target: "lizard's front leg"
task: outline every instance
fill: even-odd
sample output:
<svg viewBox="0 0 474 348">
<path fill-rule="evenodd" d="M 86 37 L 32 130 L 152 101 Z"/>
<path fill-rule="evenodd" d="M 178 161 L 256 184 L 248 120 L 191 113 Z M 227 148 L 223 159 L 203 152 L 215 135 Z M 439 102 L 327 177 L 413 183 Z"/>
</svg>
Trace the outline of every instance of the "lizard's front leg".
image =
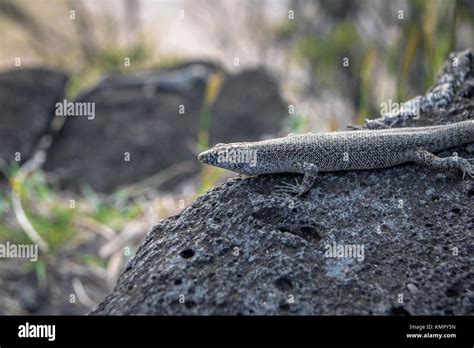
<svg viewBox="0 0 474 348">
<path fill-rule="evenodd" d="M 470 177 L 474 177 L 474 166 L 466 159 L 459 157 L 456 155 L 443 158 L 437 156 L 425 150 L 419 149 L 414 151 L 411 157 L 412 161 L 420 164 L 427 165 L 434 168 L 443 169 L 455 169 L 460 170 L 463 174 L 462 178 L 464 179 L 467 173 Z"/>
<path fill-rule="evenodd" d="M 284 182 L 283 185 L 277 187 L 278 192 L 289 193 L 296 194 L 297 196 L 301 196 L 310 191 L 317 177 L 318 171 L 318 167 L 314 164 L 306 162 L 301 163 L 295 163 L 294 168 L 294 172 L 303 172 L 304 176 L 301 184 L 296 181 L 296 185 L 289 184 Z"/>
</svg>

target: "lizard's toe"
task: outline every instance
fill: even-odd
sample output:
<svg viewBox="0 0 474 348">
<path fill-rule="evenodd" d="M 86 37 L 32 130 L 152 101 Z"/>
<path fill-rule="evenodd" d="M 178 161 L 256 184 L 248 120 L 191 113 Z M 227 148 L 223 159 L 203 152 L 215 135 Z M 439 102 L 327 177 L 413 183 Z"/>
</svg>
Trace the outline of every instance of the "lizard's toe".
<svg viewBox="0 0 474 348">
<path fill-rule="evenodd" d="M 474 176 L 474 165 L 473 165 L 466 159 L 460 159 L 459 166 L 459 168 L 462 172 L 462 179 L 465 179 L 466 175 L 466 173 L 469 177 L 473 178 Z"/>
<path fill-rule="evenodd" d="M 472 168 L 466 172 L 471 178 L 474 178 L 474 168 L 470 167 Z"/>
<path fill-rule="evenodd" d="M 281 185 L 279 185 L 275 186 L 275 192 L 295 195 L 300 195 L 301 189 L 300 190 L 301 185 L 295 177 L 296 185 L 283 181 L 281 181 Z"/>
</svg>

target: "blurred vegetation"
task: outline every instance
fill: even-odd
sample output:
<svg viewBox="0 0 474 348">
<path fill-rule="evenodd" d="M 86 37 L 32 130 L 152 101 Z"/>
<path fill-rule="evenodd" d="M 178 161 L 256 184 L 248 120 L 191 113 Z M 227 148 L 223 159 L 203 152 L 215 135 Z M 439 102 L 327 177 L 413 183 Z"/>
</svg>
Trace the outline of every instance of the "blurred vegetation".
<svg viewBox="0 0 474 348">
<path fill-rule="evenodd" d="M 327 34 L 321 37 L 314 35 L 306 35 L 297 40 L 297 53 L 300 59 L 311 62 L 317 69 L 317 78 L 323 87 L 331 87 L 331 82 L 334 81 L 334 76 L 342 65 L 342 57 L 359 57 L 364 52 L 358 52 L 362 48 L 359 44 L 362 40 L 358 34 L 357 29 L 353 23 L 346 21 L 341 21 L 333 26 Z M 350 67 L 351 70 L 359 71 L 361 66 Z M 359 64 L 360 60 L 355 60 L 355 64 Z"/>
<path fill-rule="evenodd" d="M 37 171 L 32 174 L 22 183 L 15 182 L 16 178 L 16 170 L 12 169 L 9 179 L 10 183 L 19 193 L 23 206 L 28 218 L 37 232 L 47 243 L 52 254 L 75 239 L 80 230 L 77 225 L 78 218 L 87 217 L 105 225 L 116 231 L 120 231 L 132 220 L 139 218 L 141 211 L 136 204 L 118 205 L 113 201 L 99 198 L 91 193 L 69 197 L 52 189 L 51 185 L 47 183 L 45 174 L 41 171 Z M 7 240 L 17 243 L 31 242 L 19 226 L 8 224 L 14 214 L 9 192 L 3 192 L 0 202 L 0 240 Z"/>
<path fill-rule="evenodd" d="M 84 194 L 67 193 L 56 190 L 47 181 L 47 176 L 40 170 L 35 171 L 23 181 L 18 180 L 20 169 L 12 165 L 5 174 L 13 190 L 18 193 L 27 219 L 41 239 L 45 241 L 48 251 L 40 248 L 37 261 L 21 263 L 19 278 L 27 278 L 26 274 L 33 272 L 36 276 L 37 284 L 24 284 L 32 289 L 39 287 L 43 289 L 48 286 L 67 288 L 68 284 L 57 284 L 59 272 L 74 278 L 88 272 L 97 280 L 85 280 L 88 288 L 87 282 L 101 282 L 104 289 L 114 281 L 124 264 L 134 255 L 137 242 L 136 238 L 128 240 L 121 237 L 131 222 L 144 220 L 144 213 L 141 206 L 132 200 L 124 204 L 119 204 L 113 199 L 97 196 L 91 191 Z M 0 241 L 18 244 L 37 244 L 35 240 L 31 240 L 21 225 L 13 201 L 13 192 L 2 189 L 0 193 Z M 111 255 L 103 255 L 99 252 L 104 243 L 111 243 L 115 240 L 124 240 Z M 90 308 L 93 304 L 81 299 L 82 305 Z M 127 255 L 122 248 L 127 245 L 130 250 Z M 148 231 L 149 226 L 142 226 L 144 232 Z M 108 276 L 102 276 L 98 269 Z M 59 282 L 66 281 L 59 276 Z M 117 264 L 117 255 L 121 261 Z"/>
<path fill-rule="evenodd" d="M 193 11 L 210 15 L 214 26 L 209 29 L 211 39 L 219 45 L 222 52 L 232 57 L 238 52 L 241 38 L 260 57 L 261 63 L 270 65 L 268 52 L 276 47 L 285 48 L 278 53 L 288 55 L 282 70 L 288 72 L 288 60 L 294 59 L 299 66 L 304 66 L 311 78 L 308 84 L 299 86 L 301 95 L 317 99 L 322 90 L 336 90 L 353 102 L 357 121 L 378 115 L 380 101 L 388 96 L 382 96 L 376 79 L 393 79 L 396 88 L 390 98 L 402 101 L 421 93 L 429 87 L 448 53 L 453 50 L 468 48 L 460 46 L 459 33 L 461 28 L 468 28 L 467 35 L 473 35 L 474 7 L 471 0 L 396 0 L 385 3 L 375 0 L 287 0 L 287 8 L 295 14 L 294 20 L 290 20 L 285 16 L 279 20 L 279 25 L 270 24 L 266 16 L 269 6 L 248 1 L 243 1 L 237 14 L 229 3 L 198 0 L 189 5 Z M 99 79 L 103 74 L 113 71 L 127 71 L 168 66 L 180 61 L 182 57 L 170 55 L 164 56 L 155 51 L 153 35 L 140 27 L 139 14 L 142 1 L 125 1 L 117 2 L 127 15 L 120 21 L 109 12 L 92 12 L 85 2 L 78 0 L 41 1 L 42 7 L 39 11 L 37 3 L 26 0 L 3 0 L 0 4 L 0 31 L 13 33 L 12 26 L 30 37 L 26 42 L 31 52 L 48 65 L 67 70 L 71 77 L 66 96 L 72 98 Z M 195 15 L 201 26 L 208 26 L 208 18 Z M 68 12 L 72 9 L 77 12 L 74 20 L 70 20 Z M 342 66 L 343 57 L 349 57 L 349 66 Z M 206 127 L 206 117 L 202 116 L 201 130 Z M 381 67 L 388 71 L 390 76 L 381 75 Z M 199 144 L 207 144 L 201 132 Z M 236 26 L 241 23 L 242 32 L 236 33 Z M 130 58 L 130 67 L 124 63 L 124 57 Z M 49 19 L 52 15 L 56 19 L 52 23 Z M 124 29 L 128 38 L 124 40 Z"/>
<path fill-rule="evenodd" d="M 395 80 L 396 86 L 394 101 L 402 102 L 418 94 L 422 94 L 432 83 L 449 53 L 456 49 L 465 49 L 469 47 L 458 47 L 458 34 L 461 26 L 468 26 L 472 39 L 474 18 L 472 2 L 445 0 L 426 1 L 422 0 L 395 1 L 385 4 L 375 1 L 293 1 L 287 7 L 297 14 L 298 20 L 291 21 L 285 20 L 276 30 L 277 41 L 286 43 L 300 64 L 306 66 L 311 77 L 310 84 L 302 92 L 317 97 L 321 90 L 333 89 L 344 92 L 351 99 L 356 107 L 359 123 L 368 118 L 379 115 L 379 101 L 376 96 L 377 90 L 375 79 L 388 77 L 377 74 L 377 67 L 385 66 Z M 370 20 L 371 11 L 376 15 L 382 35 L 385 30 L 396 28 L 397 32 L 378 41 L 376 33 L 362 32 L 357 20 L 362 13 L 366 13 L 365 20 Z M 324 18 L 324 25 L 318 25 L 318 19 L 312 14 L 320 12 Z M 349 57 L 351 64 L 347 67 L 343 66 L 343 57 Z"/>
<path fill-rule="evenodd" d="M 209 143 L 212 114 L 212 107 L 216 100 L 220 92 L 224 78 L 224 74 L 219 71 L 211 75 L 207 84 L 201 109 L 200 111 L 198 136 L 196 153 L 199 153 L 206 150 L 210 147 Z M 198 195 L 203 193 L 213 187 L 222 176 L 225 171 L 219 168 L 202 165 L 200 176 L 201 178 L 199 187 L 196 193 Z"/>
<path fill-rule="evenodd" d="M 200 117 L 198 138 L 197 145 L 197 152 L 203 151 L 209 147 L 209 135 L 211 123 L 212 113 L 212 107 L 216 100 L 220 92 L 224 78 L 224 73 L 219 71 L 212 74 L 211 75 L 207 84 L 202 105 L 200 112 Z"/>
<path fill-rule="evenodd" d="M 119 22 L 108 13 L 92 13 L 83 1 L 75 0 L 41 1 L 44 8 L 38 9 L 39 3 L 32 2 L 27 0 L 1 0 L 0 5 L 0 28 L 5 32 L 9 32 L 12 39 L 17 35 L 23 38 L 26 33 L 26 38 L 22 39 L 27 46 L 25 56 L 41 60 L 42 64 L 67 72 L 69 76 L 69 82 L 67 86 L 66 97 L 73 98 L 80 92 L 93 85 L 105 74 L 113 72 L 126 72 L 167 67 L 175 64 L 182 59 L 177 55 L 157 55 L 151 40 L 142 32 L 137 24 L 128 28 L 129 32 L 133 33 L 133 39 L 123 40 L 119 34 L 123 28 Z M 57 23 L 52 23 L 46 19 L 52 16 L 56 17 Z M 136 17 L 138 13 L 128 13 L 129 17 Z M 2 44 L 6 44 L 6 37 L 2 37 Z M 73 15 L 69 11 L 75 11 Z"/>
<path fill-rule="evenodd" d="M 432 83 L 448 54 L 455 49 L 456 35 L 456 17 L 465 10 L 459 1 L 437 1 L 432 3 L 419 0 L 414 0 L 410 3 L 411 16 L 409 24 L 402 27 L 402 34 L 393 47 L 389 47 L 395 59 L 397 69 L 392 69 L 398 78 L 397 85 L 397 98 L 402 101 L 408 97 L 410 85 L 414 85 L 421 89 L 427 89 Z"/>
<path fill-rule="evenodd" d="M 286 133 L 296 133 L 296 134 L 305 132 L 306 127 L 306 123 L 307 119 L 303 113 L 298 113 L 292 115 L 284 120 L 283 128 Z"/>
</svg>

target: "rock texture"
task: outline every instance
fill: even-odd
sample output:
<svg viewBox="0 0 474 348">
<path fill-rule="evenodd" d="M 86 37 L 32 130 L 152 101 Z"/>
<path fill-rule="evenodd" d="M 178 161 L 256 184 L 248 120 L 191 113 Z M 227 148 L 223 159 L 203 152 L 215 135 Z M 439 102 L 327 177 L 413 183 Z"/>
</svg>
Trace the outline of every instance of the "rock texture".
<svg viewBox="0 0 474 348">
<path fill-rule="evenodd" d="M 148 235 L 134 257 L 123 272 L 115 288 L 92 313 L 97 315 L 120 314 L 300 314 L 321 315 L 338 314 L 427 315 L 474 314 L 474 278 L 472 265 L 474 220 L 474 180 L 461 180 L 459 173 L 442 173 L 413 164 L 406 164 L 395 168 L 322 174 L 317 184 L 307 196 L 296 198 L 276 193 L 274 187 L 282 181 L 292 182 L 297 175 L 269 175 L 243 179 L 234 179 L 202 195 L 179 215 L 160 222 Z M 467 74 L 451 104 L 422 114 L 420 120 L 409 120 L 406 125 L 413 125 L 454 122 L 474 118 L 474 83 L 472 54 L 468 54 Z M 325 253 L 332 244 L 364 247 L 363 259 L 353 257 L 333 258 Z M 473 144 L 441 153 L 447 155 L 455 151 L 467 158 L 472 158 Z M 448 60 L 443 73 L 451 74 Z"/>
<path fill-rule="evenodd" d="M 61 185 L 67 188 L 88 185 L 100 192 L 111 192 L 121 186 L 136 183 L 169 168 L 186 163 L 185 170 L 176 173 L 160 189 L 174 188 L 180 181 L 195 174 L 200 169 L 195 153 L 202 107 L 208 80 L 212 73 L 220 70 L 216 65 L 204 62 L 194 62 L 161 71 L 108 76 L 95 87 L 78 98 L 77 102 L 95 102 L 95 118 L 90 120 L 85 117 L 69 117 L 61 132 L 49 152 L 45 169 L 55 173 Z M 237 138 L 246 136 L 261 137 L 266 133 L 275 133 L 280 129 L 283 119 L 287 113 L 278 93 L 277 85 L 265 71 L 257 70 L 226 77 L 213 112 L 210 139 L 214 141 L 230 134 Z M 233 120 L 241 118 L 246 121 L 236 124 Z M 184 107 L 184 114 L 180 113 L 180 107 Z"/>
<path fill-rule="evenodd" d="M 1 141 L 0 152 L 0 159 L 8 163 L 16 162 L 16 152 L 21 154 L 21 163 L 25 162 L 32 154 L 41 137 L 47 130 L 54 115 L 55 103 L 62 99 L 67 78 L 66 74 L 39 68 L 20 68 L 6 72 L 0 74 L 0 137 Z"/>
</svg>

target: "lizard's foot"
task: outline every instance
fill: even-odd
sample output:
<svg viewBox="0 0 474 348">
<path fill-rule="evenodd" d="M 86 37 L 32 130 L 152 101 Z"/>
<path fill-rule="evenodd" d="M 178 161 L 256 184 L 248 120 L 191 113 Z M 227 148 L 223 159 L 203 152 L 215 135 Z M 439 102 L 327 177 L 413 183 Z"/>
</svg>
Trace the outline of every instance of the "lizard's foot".
<svg viewBox="0 0 474 348">
<path fill-rule="evenodd" d="M 296 178 L 296 185 L 290 184 L 282 181 L 282 185 L 278 185 L 277 188 L 278 192 L 290 194 L 296 194 L 297 196 L 301 196 L 310 191 L 315 181 L 318 171 L 318 167 L 314 164 L 306 162 L 301 163 L 295 163 L 294 167 L 297 173 L 302 172 L 305 174 L 301 183 L 300 184 Z"/>
<path fill-rule="evenodd" d="M 458 170 L 459 168 L 462 172 L 462 179 L 465 179 L 467 173 L 471 178 L 474 178 L 474 165 L 469 162 L 469 161 L 473 161 L 474 159 L 470 159 L 458 158 L 459 164 Z"/>
<path fill-rule="evenodd" d="M 467 159 L 459 157 L 456 155 L 451 156 L 442 158 L 438 157 L 431 153 L 427 151 L 423 150 L 416 150 L 412 155 L 412 159 L 413 161 L 421 164 L 428 165 L 435 168 L 442 169 L 456 169 L 462 172 L 462 176 L 463 180 L 468 174 L 472 178 L 474 178 L 474 165 L 470 163 L 473 159 Z"/>
<path fill-rule="evenodd" d="M 299 192 L 302 190 L 300 189 L 301 185 L 297 179 L 296 177 L 295 180 L 296 184 L 292 184 L 284 181 L 281 181 L 281 185 L 278 185 L 274 187 L 276 188 L 275 192 L 280 193 L 282 193 L 292 195 L 299 195 L 303 194 Z"/>
</svg>

